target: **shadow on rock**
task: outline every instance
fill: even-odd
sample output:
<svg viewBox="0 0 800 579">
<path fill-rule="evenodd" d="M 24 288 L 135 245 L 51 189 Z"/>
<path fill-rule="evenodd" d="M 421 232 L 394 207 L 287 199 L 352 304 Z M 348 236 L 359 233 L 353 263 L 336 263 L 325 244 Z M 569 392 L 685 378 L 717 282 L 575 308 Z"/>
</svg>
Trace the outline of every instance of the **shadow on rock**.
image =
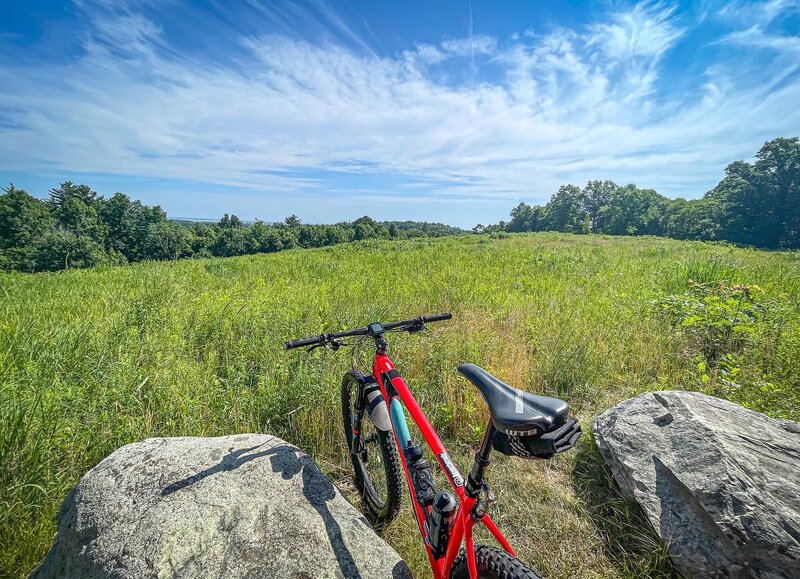
<svg viewBox="0 0 800 579">
<path fill-rule="evenodd" d="M 332 482 L 318 470 L 310 459 L 306 457 L 302 459 L 298 458 L 296 450 L 289 446 L 280 446 L 272 449 L 271 461 L 273 472 L 280 472 L 283 478 L 287 481 L 302 471 L 303 488 L 304 496 L 320 515 L 324 522 L 331 546 L 335 554 L 340 568 L 344 576 L 348 578 L 361 578 L 356 564 L 342 537 L 340 527 L 328 508 L 327 502 L 335 497 L 336 493 Z"/>
<path fill-rule="evenodd" d="M 232 451 L 223 457 L 220 463 L 191 476 L 171 484 L 161 491 L 161 496 L 168 496 L 182 489 L 192 485 L 208 477 L 218 473 L 234 470 L 246 463 L 255 459 L 272 454 L 275 449 L 259 452 L 251 452 L 264 445 L 263 444 L 254 446 L 249 448 Z"/>
<path fill-rule="evenodd" d="M 342 574 L 347 578 L 359 579 L 361 575 L 351 553 L 344 542 L 339 524 L 328 508 L 328 502 L 337 496 L 332 482 L 319 471 L 311 459 L 307 457 L 299 458 L 296 449 L 287 445 L 282 445 L 256 452 L 263 444 L 230 452 L 217 464 L 196 474 L 171 484 L 162 491 L 162 496 L 168 496 L 215 474 L 233 470 L 252 460 L 269 456 L 273 472 L 280 473 L 284 480 L 289 480 L 302 472 L 303 492 L 310 505 L 318 512 L 324 523 L 329 540 Z M 392 573 L 397 577 L 405 577 L 410 575 Z"/>
<path fill-rule="evenodd" d="M 606 465 L 591 435 L 587 433 L 576 448 L 575 466 L 572 473 L 572 483 L 577 495 L 582 499 L 586 510 L 605 542 L 606 554 L 623 575 L 660 578 L 679 578 L 680 576 L 670 562 L 666 548 L 652 528 L 638 504 L 625 499 L 613 478 L 611 471 Z"/>
</svg>

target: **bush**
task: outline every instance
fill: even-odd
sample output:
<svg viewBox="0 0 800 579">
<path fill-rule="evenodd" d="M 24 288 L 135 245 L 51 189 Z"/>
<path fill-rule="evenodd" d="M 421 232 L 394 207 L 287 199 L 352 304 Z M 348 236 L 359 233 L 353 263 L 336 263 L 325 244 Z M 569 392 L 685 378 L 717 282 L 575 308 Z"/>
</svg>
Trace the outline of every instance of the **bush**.
<svg viewBox="0 0 800 579">
<path fill-rule="evenodd" d="M 683 294 L 666 296 L 657 301 L 658 309 L 675 330 L 680 331 L 687 340 L 688 354 L 692 360 L 694 380 L 699 389 L 709 394 L 730 400 L 758 411 L 787 416 L 797 416 L 800 405 L 800 395 L 797 378 L 786 374 L 786 357 L 800 353 L 797 321 L 786 296 L 770 297 L 757 285 L 717 283 L 700 283 L 689 280 L 690 289 Z"/>
<path fill-rule="evenodd" d="M 740 350 L 755 333 L 758 320 L 763 316 L 765 310 L 764 305 L 757 302 L 757 296 L 763 292 L 758 285 L 727 285 L 724 281 L 716 284 L 695 282 L 689 279 L 690 290 L 680 295 L 669 295 L 659 300 L 658 305 L 667 318 L 674 326 L 682 328 L 689 336 L 694 346 L 701 351 L 703 356 L 707 361 L 714 362 L 726 353 Z"/>
</svg>

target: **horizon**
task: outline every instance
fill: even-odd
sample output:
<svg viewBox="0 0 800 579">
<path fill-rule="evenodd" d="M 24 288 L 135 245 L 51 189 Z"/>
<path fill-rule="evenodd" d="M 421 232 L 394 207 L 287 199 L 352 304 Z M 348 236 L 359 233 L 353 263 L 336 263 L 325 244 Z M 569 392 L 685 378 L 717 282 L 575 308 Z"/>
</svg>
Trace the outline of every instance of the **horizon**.
<svg viewBox="0 0 800 579">
<path fill-rule="evenodd" d="M 729 162 L 750 159 L 766 140 L 800 134 L 800 0 L 758 2 L 536 3 L 459 2 L 386 4 L 309 2 L 290 4 L 258 1 L 227 10 L 213 2 L 77 0 L 59 4 L 36 2 L 0 7 L 0 173 L 2 186 L 11 182 L 39 198 L 65 180 L 86 184 L 106 198 L 120 191 L 149 205 L 160 205 L 174 219 L 213 221 L 226 213 L 273 223 L 295 213 L 306 223 L 336 223 L 367 215 L 379 221 L 424 221 L 466 228 L 505 220 L 518 203 L 544 204 L 561 184 L 606 180 L 653 189 L 667 197 L 699 198 L 720 181 Z"/>
<path fill-rule="evenodd" d="M 381 224 L 402 223 L 425 223 L 431 225 L 442 225 L 450 227 L 457 227 L 445 223 L 437 222 L 424 222 L 412 220 L 398 220 L 394 219 L 382 220 L 374 219 L 368 215 L 362 215 L 352 220 L 336 222 L 306 222 L 301 219 L 301 225 L 336 225 L 340 223 L 351 223 L 359 218 L 368 217 L 376 222 Z M 174 217 L 167 214 L 166 219 L 169 221 L 177 221 L 198 223 L 205 224 L 216 224 L 224 217 L 225 213 L 219 218 L 198 218 Z M 288 215 L 281 219 L 273 221 L 268 221 L 257 218 L 253 219 L 239 219 L 244 225 L 251 225 L 259 221 L 267 225 L 283 225 L 286 219 L 292 215 Z M 227 214 L 230 216 L 240 217 L 235 214 Z M 469 232 L 466 228 L 464 231 Z"/>
</svg>

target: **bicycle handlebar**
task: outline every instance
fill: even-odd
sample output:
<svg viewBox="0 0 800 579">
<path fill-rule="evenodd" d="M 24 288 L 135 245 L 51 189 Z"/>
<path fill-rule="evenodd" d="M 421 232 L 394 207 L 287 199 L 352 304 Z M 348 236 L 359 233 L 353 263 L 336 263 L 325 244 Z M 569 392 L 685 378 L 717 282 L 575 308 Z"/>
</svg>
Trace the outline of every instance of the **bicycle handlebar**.
<svg viewBox="0 0 800 579">
<path fill-rule="evenodd" d="M 286 350 L 307 346 L 322 344 L 341 338 L 354 336 L 369 335 L 369 331 L 368 327 L 359 328 L 331 334 L 324 334 L 302 338 L 285 342 L 284 346 Z M 388 331 L 406 326 L 420 326 L 426 323 L 440 321 L 448 320 L 452 318 L 452 314 L 449 312 L 426 316 L 422 316 L 412 319 L 384 324 L 382 324 L 383 329 Z"/>
</svg>

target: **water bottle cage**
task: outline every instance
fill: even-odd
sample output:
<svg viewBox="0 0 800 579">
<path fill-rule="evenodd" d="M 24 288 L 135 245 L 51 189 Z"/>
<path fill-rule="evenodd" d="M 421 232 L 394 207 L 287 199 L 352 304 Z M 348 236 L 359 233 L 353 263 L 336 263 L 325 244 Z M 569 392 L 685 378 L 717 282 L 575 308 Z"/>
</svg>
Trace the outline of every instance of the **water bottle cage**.
<svg viewBox="0 0 800 579">
<path fill-rule="evenodd" d="M 484 481 L 479 492 L 479 495 L 471 511 L 472 518 L 477 521 L 482 519 L 488 511 L 491 504 L 496 498 L 488 483 Z"/>
<path fill-rule="evenodd" d="M 411 465 L 412 479 L 414 486 L 417 499 L 421 506 L 426 507 L 431 505 L 435 496 L 436 492 L 435 484 L 431 473 L 429 464 L 425 459 L 421 459 Z"/>
<path fill-rule="evenodd" d="M 435 484 L 430 469 L 428 461 L 423 458 L 423 452 L 422 447 L 409 441 L 404 451 L 406 458 L 408 468 L 418 503 L 424 508 L 430 506 L 433 502 L 436 492 Z"/>
</svg>

